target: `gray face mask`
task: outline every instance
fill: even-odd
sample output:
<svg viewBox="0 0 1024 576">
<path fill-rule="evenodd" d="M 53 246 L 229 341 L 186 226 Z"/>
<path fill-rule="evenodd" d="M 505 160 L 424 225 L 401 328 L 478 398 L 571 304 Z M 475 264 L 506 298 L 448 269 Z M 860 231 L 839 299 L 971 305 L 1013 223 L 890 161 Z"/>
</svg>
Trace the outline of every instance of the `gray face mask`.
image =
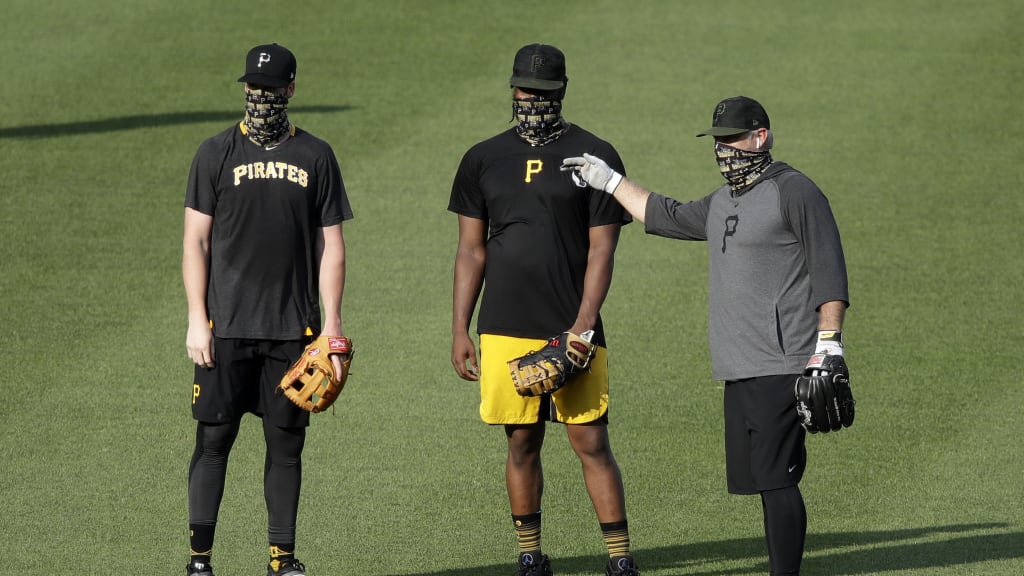
<svg viewBox="0 0 1024 576">
<path fill-rule="evenodd" d="M 246 112 L 244 123 L 247 129 L 247 137 L 257 145 L 265 146 L 278 142 L 287 133 L 289 126 L 287 111 L 288 100 L 287 96 L 260 89 L 249 89 L 246 93 Z"/>
<path fill-rule="evenodd" d="M 769 150 L 755 151 L 745 151 L 716 141 L 714 150 L 717 162 L 722 173 L 734 192 L 738 192 L 746 188 L 763 175 L 773 161 Z"/>
<path fill-rule="evenodd" d="M 517 123 L 516 129 L 518 136 L 532 146 L 543 146 L 556 140 L 566 131 L 568 124 L 561 118 L 562 100 L 543 99 L 537 95 L 524 99 L 513 99 L 513 113 L 514 119 Z"/>
</svg>

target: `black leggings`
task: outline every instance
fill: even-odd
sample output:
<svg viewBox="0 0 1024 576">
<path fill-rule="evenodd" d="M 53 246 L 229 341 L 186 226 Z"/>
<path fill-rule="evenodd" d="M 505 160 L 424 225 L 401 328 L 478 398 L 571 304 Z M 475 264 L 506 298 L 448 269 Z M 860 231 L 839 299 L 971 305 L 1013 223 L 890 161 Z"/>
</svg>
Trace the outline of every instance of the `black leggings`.
<svg viewBox="0 0 1024 576">
<path fill-rule="evenodd" d="M 799 575 L 807 524 L 806 510 L 802 496 L 797 485 L 785 488 L 761 492 L 765 532 L 769 553 L 772 576 Z"/>
<path fill-rule="evenodd" d="M 263 428 L 266 447 L 264 474 L 264 494 L 268 515 L 268 537 L 271 544 L 295 544 L 295 529 L 301 482 L 301 455 L 303 451 L 306 431 L 306 427 L 282 428 L 270 425 L 264 421 Z M 189 524 L 215 525 L 223 495 L 229 454 L 239 431 L 240 420 L 222 424 L 197 423 L 196 443 L 189 469 L 188 488 Z"/>
</svg>

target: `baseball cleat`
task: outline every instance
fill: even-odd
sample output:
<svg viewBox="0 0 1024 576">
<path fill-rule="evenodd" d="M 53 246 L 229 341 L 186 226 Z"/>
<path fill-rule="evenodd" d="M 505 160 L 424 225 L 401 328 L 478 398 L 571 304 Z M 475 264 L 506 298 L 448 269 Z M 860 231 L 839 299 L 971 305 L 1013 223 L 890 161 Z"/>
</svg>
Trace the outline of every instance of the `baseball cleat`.
<svg viewBox="0 0 1024 576">
<path fill-rule="evenodd" d="M 639 571 L 632 557 L 630 556 L 623 556 L 619 557 L 614 557 L 609 559 L 607 564 L 606 571 L 606 576 L 639 576 Z"/>
<path fill-rule="evenodd" d="M 550 563 L 549 557 L 539 552 L 524 552 L 519 555 L 517 576 L 553 576 L 553 572 Z"/>
<path fill-rule="evenodd" d="M 305 568 L 304 565 L 294 558 L 289 558 L 291 559 L 282 560 L 279 565 L 278 570 L 275 571 L 270 565 L 268 565 L 267 576 L 306 576 Z"/>
<path fill-rule="evenodd" d="M 212 565 L 209 563 L 190 561 L 186 567 L 186 576 L 214 576 Z"/>
</svg>

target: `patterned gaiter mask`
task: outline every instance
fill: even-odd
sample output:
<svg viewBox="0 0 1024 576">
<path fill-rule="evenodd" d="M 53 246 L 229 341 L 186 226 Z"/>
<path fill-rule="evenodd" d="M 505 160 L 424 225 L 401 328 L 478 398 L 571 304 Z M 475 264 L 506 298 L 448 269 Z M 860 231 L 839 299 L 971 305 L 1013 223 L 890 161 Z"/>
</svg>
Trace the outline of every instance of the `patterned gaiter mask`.
<svg viewBox="0 0 1024 576">
<path fill-rule="evenodd" d="M 763 150 L 759 152 L 746 151 L 716 142 L 714 150 L 717 162 L 721 172 L 731 187 L 733 192 L 737 192 L 747 187 L 760 177 L 766 171 L 773 161 L 769 150 Z"/>
<path fill-rule="evenodd" d="M 288 98 L 284 94 L 279 95 L 272 92 L 259 89 L 251 89 L 246 92 L 246 114 L 244 120 L 248 138 L 257 145 L 264 146 L 277 142 L 282 138 L 289 128 L 287 113 Z"/>
<path fill-rule="evenodd" d="M 513 118 L 517 122 L 516 131 L 520 138 L 532 146 L 543 146 L 557 140 L 567 129 L 568 125 L 561 116 L 562 102 L 558 100 L 544 100 L 537 96 L 526 99 L 513 99 Z"/>
</svg>

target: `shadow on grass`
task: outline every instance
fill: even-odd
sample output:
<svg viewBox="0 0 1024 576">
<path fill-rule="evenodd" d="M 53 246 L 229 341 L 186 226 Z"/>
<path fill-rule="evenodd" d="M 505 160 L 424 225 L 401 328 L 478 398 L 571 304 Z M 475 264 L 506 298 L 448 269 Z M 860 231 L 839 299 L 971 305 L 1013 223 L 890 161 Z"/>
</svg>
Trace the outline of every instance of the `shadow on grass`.
<svg viewBox="0 0 1024 576">
<path fill-rule="evenodd" d="M 802 568 L 807 574 L 861 575 L 894 570 L 923 570 L 997 560 L 1024 558 L 1024 531 L 1006 532 L 1010 525 L 1001 523 L 955 525 L 886 531 L 809 534 Z M 654 548 L 638 548 L 634 550 L 641 571 L 666 571 L 679 576 L 721 576 L 769 572 L 765 542 L 759 538 L 746 538 Z M 513 560 L 505 564 L 446 569 L 442 571 L 408 574 L 403 576 L 507 576 L 514 572 Z M 602 557 L 578 556 L 551 560 L 556 574 L 577 575 L 600 573 Z M 717 569 L 709 565 L 748 560 L 748 565 L 739 568 Z"/>
<path fill-rule="evenodd" d="M 114 132 L 147 128 L 219 121 L 228 122 L 242 120 L 243 110 L 231 111 L 200 111 L 122 116 L 98 120 L 53 124 L 43 124 L 0 128 L 0 138 L 42 138 Z M 353 106 L 341 105 L 289 106 L 290 113 L 318 113 L 341 112 L 353 109 Z"/>
</svg>

